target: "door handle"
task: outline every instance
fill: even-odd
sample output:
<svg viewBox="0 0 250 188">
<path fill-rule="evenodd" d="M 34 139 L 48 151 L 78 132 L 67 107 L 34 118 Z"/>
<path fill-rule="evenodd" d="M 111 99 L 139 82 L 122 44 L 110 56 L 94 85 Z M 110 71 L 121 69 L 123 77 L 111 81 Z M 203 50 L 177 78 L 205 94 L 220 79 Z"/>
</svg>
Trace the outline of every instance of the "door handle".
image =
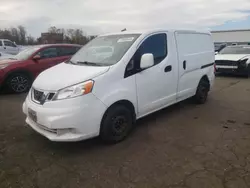
<svg viewBox="0 0 250 188">
<path fill-rule="evenodd" d="M 172 66 L 171 65 L 167 66 L 164 70 L 166 72 L 170 72 L 172 70 Z"/>
<path fill-rule="evenodd" d="M 186 60 L 184 60 L 183 63 L 183 68 L 185 71 L 186 67 Z"/>
</svg>

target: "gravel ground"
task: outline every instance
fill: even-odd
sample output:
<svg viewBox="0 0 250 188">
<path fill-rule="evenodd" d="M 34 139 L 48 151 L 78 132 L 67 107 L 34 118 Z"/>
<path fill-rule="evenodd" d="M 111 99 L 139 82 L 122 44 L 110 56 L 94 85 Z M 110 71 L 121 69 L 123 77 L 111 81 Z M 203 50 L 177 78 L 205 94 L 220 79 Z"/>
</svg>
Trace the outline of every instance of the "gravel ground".
<svg viewBox="0 0 250 188">
<path fill-rule="evenodd" d="M 127 140 L 117 145 L 105 145 L 98 139 L 75 143 L 52 143 L 35 132 L 24 123 L 24 116 L 21 111 L 21 105 L 26 95 L 0 95 L 0 188 L 7 188 L 84 188 L 91 187 L 102 188 L 121 188 L 136 187 L 149 188 L 153 187 L 158 188 L 241 188 L 250 187 L 250 80 L 242 78 L 224 77 L 217 77 L 214 89 L 211 93 L 208 102 L 204 105 L 194 105 L 189 100 L 170 107 L 147 117 L 137 122 L 137 128 Z"/>
</svg>

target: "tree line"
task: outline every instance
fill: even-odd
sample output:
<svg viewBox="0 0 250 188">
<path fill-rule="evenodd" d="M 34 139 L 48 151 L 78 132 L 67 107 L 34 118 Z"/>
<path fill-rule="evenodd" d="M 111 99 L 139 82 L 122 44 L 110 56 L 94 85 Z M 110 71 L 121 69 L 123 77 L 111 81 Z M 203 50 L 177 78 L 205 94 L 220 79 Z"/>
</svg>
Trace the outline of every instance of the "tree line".
<svg viewBox="0 0 250 188">
<path fill-rule="evenodd" d="M 20 25 L 21 26 L 2 29 L 0 29 L 0 39 L 8 39 L 14 42 L 18 45 L 31 45 L 40 44 L 44 41 L 42 41 L 42 37 L 35 38 L 27 33 L 26 29 L 25 27 Z M 57 40 L 58 43 L 71 43 L 84 45 L 85 44 L 94 38 L 96 36 L 87 36 L 83 30 L 81 29 L 71 29 L 57 28 L 54 26 L 48 29 L 47 33 L 53 35 L 57 34 L 61 36 Z"/>
</svg>

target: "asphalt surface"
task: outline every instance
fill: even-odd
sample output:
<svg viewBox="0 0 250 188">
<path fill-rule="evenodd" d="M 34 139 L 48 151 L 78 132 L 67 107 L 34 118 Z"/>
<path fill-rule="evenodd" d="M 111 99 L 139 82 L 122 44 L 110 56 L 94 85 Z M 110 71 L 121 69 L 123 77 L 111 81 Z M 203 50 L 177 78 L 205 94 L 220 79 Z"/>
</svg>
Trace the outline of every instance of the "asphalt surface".
<svg viewBox="0 0 250 188">
<path fill-rule="evenodd" d="M 0 188 L 7 188 L 86 188 L 91 187 L 102 188 L 126 188 L 131 187 L 152 188 L 241 188 L 250 187 L 250 79 L 229 77 L 217 77 L 214 88 L 209 97 L 208 102 L 204 105 L 195 105 L 189 100 L 178 104 L 149 116 L 137 122 L 137 128 L 128 139 L 118 145 L 105 145 L 98 139 L 75 143 L 52 143 L 35 132 L 24 123 L 24 116 L 21 111 L 21 106 L 26 95 L 0 95 Z"/>
</svg>

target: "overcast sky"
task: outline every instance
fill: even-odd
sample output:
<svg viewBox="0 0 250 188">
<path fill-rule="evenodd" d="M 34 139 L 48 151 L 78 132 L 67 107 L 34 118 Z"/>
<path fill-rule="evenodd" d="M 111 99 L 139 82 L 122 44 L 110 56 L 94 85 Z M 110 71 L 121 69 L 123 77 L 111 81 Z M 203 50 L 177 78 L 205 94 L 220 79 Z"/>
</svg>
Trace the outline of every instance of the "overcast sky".
<svg viewBox="0 0 250 188">
<path fill-rule="evenodd" d="M 108 32 L 118 31 L 126 27 L 130 30 L 155 27 L 160 28 L 194 28 L 205 29 L 215 27 L 219 25 L 223 25 L 229 21 L 237 22 L 241 22 L 247 19 L 250 15 L 250 0 L 162 0 L 0 0 L 0 28 L 15 26 L 20 24 L 24 25 L 29 33 L 34 36 L 39 36 L 41 32 L 46 31 L 48 27 L 53 26 L 68 28 L 81 28 L 89 34 L 98 34 Z"/>
</svg>

